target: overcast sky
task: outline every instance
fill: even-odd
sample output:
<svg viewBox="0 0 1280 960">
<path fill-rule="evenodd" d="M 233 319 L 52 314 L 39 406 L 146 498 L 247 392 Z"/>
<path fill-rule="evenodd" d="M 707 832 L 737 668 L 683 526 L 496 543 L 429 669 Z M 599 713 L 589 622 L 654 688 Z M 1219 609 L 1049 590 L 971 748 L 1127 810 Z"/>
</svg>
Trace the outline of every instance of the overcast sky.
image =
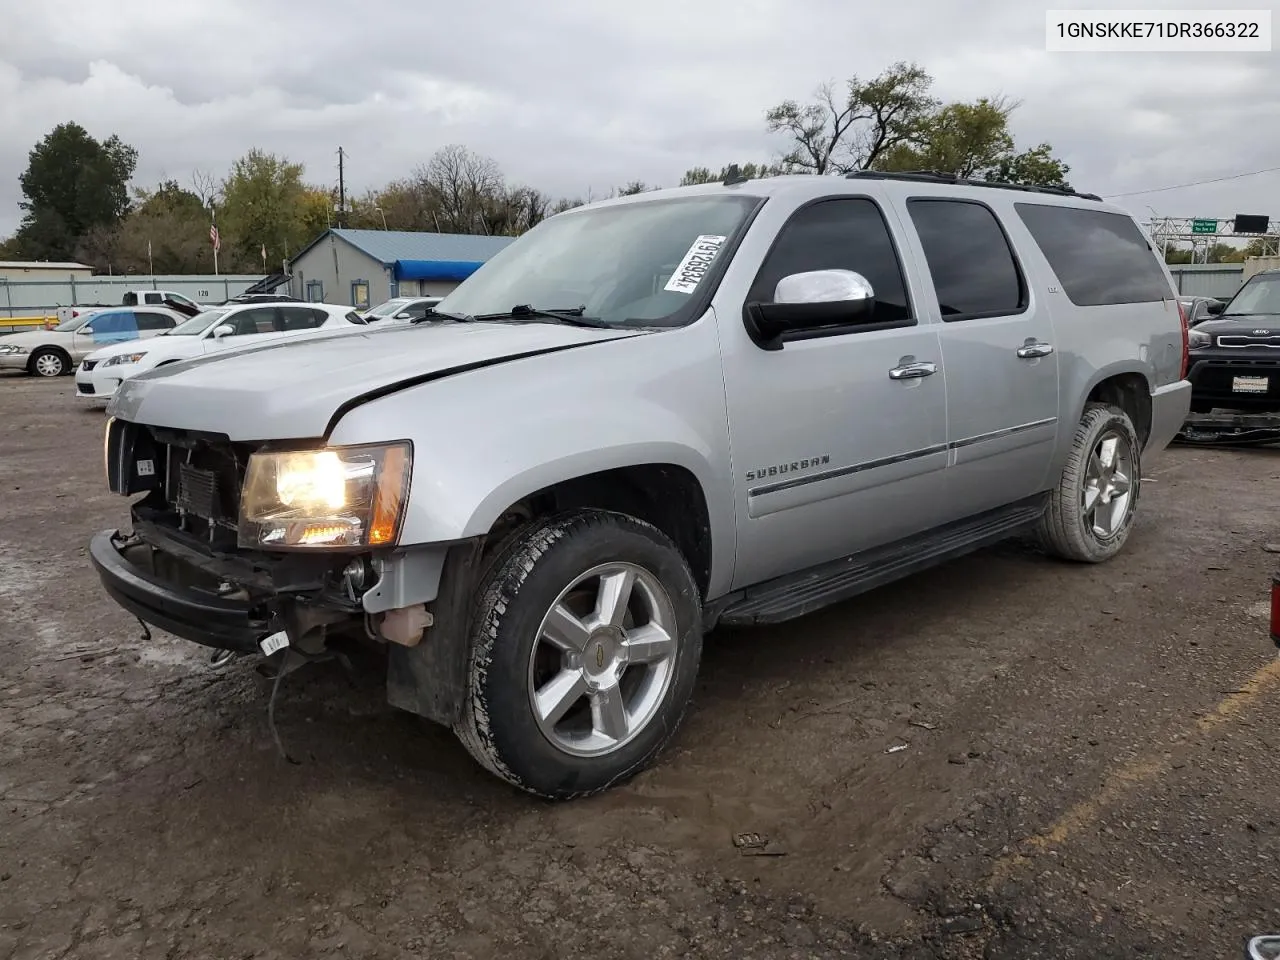
<svg viewBox="0 0 1280 960">
<path fill-rule="evenodd" d="M 632 179 L 672 186 L 688 166 L 771 159 L 784 145 L 764 132 L 763 111 L 783 98 L 805 99 L 822 80 L 872 76 L 896 60 L 915 60 L 936 78 L 935 94 L 949 100 L 1001 93 L 1023 100 L 1011 126 L 1020 147 L 1046 140 L 1070 163 L 1076 188 L 1113 195 L 1280 166 L 1280 54 L 1046 54 L 1044 7 L 1021 0 L 909 0 L 862 5 L 840 0 L 649 0 L 636 6 L 575 0 L 474 0 L 474 4 L 317 0 L 117 0 L 9 0 L 0 47 L 0 237 L 12 232 L 21 216 L 19 178 L 31 147 L 58 122 L 76 120 L 101 139 L 114 132 L 140 151 L 135 183 L 146 187 L 167 176 L 187 183 L 195 167 L 222 175 L 236 157 L 255 145 L 305 163 L 310 181 L 336 184 L 336 150 L 346 148 L 348 189 L 356 194 L 405 174 L 444 144 L 459 142 L 496 159 L 507 177 L 561 196 L 599 195 Z M 1280 172 L 1216 184 L 1121 199 L 1136 215 L 1226 216 L 1249 211 L 1280 218 Z"/>
</svg>

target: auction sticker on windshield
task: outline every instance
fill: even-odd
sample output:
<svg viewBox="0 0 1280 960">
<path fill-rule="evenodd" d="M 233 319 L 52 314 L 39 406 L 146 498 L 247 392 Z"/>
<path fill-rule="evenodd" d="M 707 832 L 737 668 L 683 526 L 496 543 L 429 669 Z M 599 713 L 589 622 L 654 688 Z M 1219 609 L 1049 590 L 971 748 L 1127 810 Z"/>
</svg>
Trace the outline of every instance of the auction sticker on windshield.
<svg viewBox="0 0 1280 960">
<path fill-rule="evenodd" d="M 664 287 L 665 291 L 687 294 L 692 294 L 705 275 L 726 239 L 726 236 L 710 235 L 700 235 L 694 242 L 674 271 Z"/>
</svg>

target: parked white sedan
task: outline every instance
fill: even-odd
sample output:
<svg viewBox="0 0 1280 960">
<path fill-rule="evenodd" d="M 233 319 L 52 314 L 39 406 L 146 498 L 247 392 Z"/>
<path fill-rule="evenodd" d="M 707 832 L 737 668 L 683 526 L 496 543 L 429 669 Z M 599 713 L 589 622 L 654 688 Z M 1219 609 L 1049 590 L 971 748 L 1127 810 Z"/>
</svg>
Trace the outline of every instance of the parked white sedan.
<svg viewBox="0 0 1280 960">
<path fill-rule="evenodd" d="M 121 381 L 162 365 L 243 347 L 248 347 L 325 332 L 354 332 L 367 326 L 363 318 L 349 307 L 321 304 L 290 304 L 276 303 L 221 306 L 200 313 L 162 335 L 145 342 L 124 343 L 106 347 L 89 354 L 76 372 L 76 397 L 91 403 L 105 403 L 113 396 Z"/>
<path fill-rule="evenodd" d="M 40 377 L 55 377 L 71 373 L 76 363 L 104 346 L 149 339 L 173 329 L 189 318 L 190 314 L 161 306 L 148 306 L 144 308 L 130 307 L 104 309 L 70 319 L 53 328 L 21 332 L 0 337 L 0 370 L 23 371 Z"/>
</svg>

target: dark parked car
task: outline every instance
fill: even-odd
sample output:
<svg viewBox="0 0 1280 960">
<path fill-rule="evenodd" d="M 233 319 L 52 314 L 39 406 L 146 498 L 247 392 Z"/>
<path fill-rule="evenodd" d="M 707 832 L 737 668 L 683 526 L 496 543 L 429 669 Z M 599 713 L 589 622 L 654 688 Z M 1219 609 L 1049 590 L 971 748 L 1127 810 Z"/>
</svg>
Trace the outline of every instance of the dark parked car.
<svg viewBox="0 0 1280 960">
<path fill-rule="evenodd" d="M 1194 326 L 1198 323 L 1205 321 L 1220 313 L 1225 304 L 1221 299 L 1204 296 L 1180 296 L 1178 300 L 1188 320 L 1189 326 Z"/>
<path fill-rule="evenodd" d="M 1190 317 L 1188 378 L 1193 385 L 1191 412 L 1179 439 L 1204 442 L 1280 442 L 1280 270 L 1259 272 L 1247 281 L 1226 304 L 1205 297 L 1191 308 L 1206 315 Z"/>
</svg>

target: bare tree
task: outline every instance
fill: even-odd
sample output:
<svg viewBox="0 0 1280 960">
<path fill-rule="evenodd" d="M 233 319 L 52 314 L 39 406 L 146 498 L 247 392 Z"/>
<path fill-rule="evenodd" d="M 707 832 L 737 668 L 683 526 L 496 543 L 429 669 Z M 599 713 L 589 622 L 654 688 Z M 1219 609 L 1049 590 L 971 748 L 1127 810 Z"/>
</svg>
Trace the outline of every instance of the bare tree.
<svg viewBox="0 0 1280 960">
<path fill-rule="evenodd" d="M 830 81 L 817 89 L 814 101 L 804 105 L 792 100 L 785 101 L 765 113 L 768 132 L 789 134 L 792 145 L 780 160 L 787 172 L 805 172 L 817 174 L 843 173 L 872 166 L 883 153 L 918 136 L 920 126 L 939 105 L 928 93 L 933 80 L 916 64 L 897 63 L 869 81 L 860 81 L 856 76 L 848 80 L 842 93 Z"/>
<path fill-rule="evenodd" d="M 220 193 L 220 187 L 217 178 L 200 168 L 196 168 L 191 176 L 192 193 L 199 198 L 202 206 L 207 208 L 217 199 Z"/>
<path fill-rule="evenodd" d="M 484 214 L 486 205 L 503 192 L 504 182 L 500 169 L 494 160 L 475 153 L 462 145 L 454 144 L 440 149 L 430 159 L 425 167 L 416 173 L 415 179 L 430 187 L 436 193 L 439 202 L 441 229 L 454 233 L 491 232 Z"/>
</svg>

